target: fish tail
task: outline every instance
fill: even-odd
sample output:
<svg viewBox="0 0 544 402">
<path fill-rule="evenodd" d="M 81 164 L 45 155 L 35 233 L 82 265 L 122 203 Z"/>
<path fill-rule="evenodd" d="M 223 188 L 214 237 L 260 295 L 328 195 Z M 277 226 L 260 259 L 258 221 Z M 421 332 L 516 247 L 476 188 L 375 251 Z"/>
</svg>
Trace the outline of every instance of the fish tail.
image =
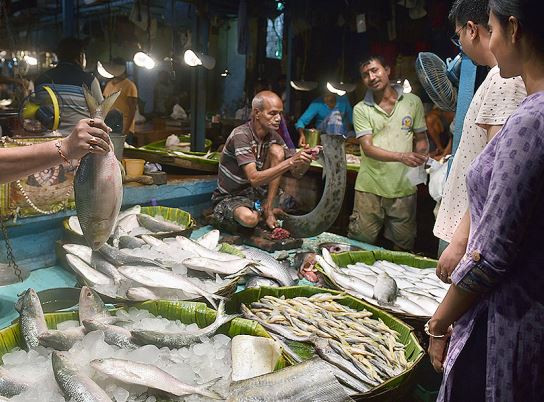
<svg viewBox="0 0 544 402">
<path fill-rule="evenodd" d="M 86 84 L 83 84 L 83 91 L 84 95 L 91 117 L 96 117 L 105 118 L 120 94 L 120 90 L 107 96 L 100 104 L 96 98 Z"/>
<path fill-rule="evenodd" d="M 197 387 L 198 393 L 199 394 L 208 398 L 220 400 L 224 399 L 226 398 L 218 393 L 218 392 L 208 389 L 213 386 L 220 380 L 221 380 L 221 376 Z"/>
</svg>

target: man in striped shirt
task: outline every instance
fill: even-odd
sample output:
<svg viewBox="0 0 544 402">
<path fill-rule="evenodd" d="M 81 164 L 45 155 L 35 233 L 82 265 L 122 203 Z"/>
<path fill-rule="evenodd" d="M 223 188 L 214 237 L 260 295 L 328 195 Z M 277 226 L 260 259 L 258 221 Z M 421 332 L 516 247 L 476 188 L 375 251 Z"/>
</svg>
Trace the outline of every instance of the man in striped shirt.
<svg viewBox="0 0 544 402">
<path fill-rule="evenodd" d="M 278 132 L 283 111 L 283 102 L 274 92 L 262 91 L 255 96 L 252 102 L 252 115 L 250 121 L 234 129 L 227 139 L 222 153 L 218 171 L 218 187 L 211 196 L 214 207 L 214 220 L 216 224 L 239 224 L 244 227 L 253 228 L 258 224 L 262 215 L 269 229 L 277 226 L 274 205 L 278 193 L 281 176 L 288 171 L 296 178 L 302 177 L 315 157 L 305 150 L 295 153 L 287 147 Z"/>
</svg>

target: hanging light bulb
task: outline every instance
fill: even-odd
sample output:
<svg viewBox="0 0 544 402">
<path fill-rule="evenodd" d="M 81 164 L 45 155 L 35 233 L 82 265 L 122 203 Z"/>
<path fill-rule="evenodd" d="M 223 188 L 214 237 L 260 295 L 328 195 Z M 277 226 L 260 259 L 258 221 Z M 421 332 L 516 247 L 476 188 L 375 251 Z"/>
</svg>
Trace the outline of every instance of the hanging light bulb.
<svg viewBox="0 0 544 402">
<path fill-rule="evenodd" d="M 33 66 L 37 65 L 38 63 L 38 62 L 37 58 L 29 55 L 25 55 L 24 58 L 25 61 L 28 65 Z"/>
<path fill-rule="evenodd" d="M 346 91 L 344 90 L 338 89 L 333 86 L 330 82 L 327 82 L 326 86 L 329 91 L 340 96 L 342 96 L 346 94 Z"/>
<path fill-rule="evenodd" d="M 298 80 L 296 81 L 290 81 L 290 84 L 293 89 L 300 91 L 310 91 L 318 87 L 318 83 L 314 81 L 310 81 Z"/>
<path fill-rule="evenodd" d="M 220 75 L 222 77 L 227 78 L 225 77 L 230 76 L 230 72 L 227 67 Z"/>
<path fill-rule="evenodd" d="M 412 92 L 412 88 L 408 80 L 406 78 L 403 83 L 403 92 L 406 93 L 410 93 Z"/>
<path fill-rule="evenodd" d="M 106 70 L 100 61 L 97 61 L 97 72 L 103 77 L 107 79 L 110 79 L 114 77 L 114 75 L 113 75 Z"/>
<path fill-rule="evenodd" d="M 154 68 L 155 64 L 155 62 L 147 53 L 140 51 L 139 51 L 134 55 L 133 60 L 136 65 L 140 67 L 145 67 L 146 69 L 150 69 Z"/>
<path fill-rule="evenodd" d="M 214 69 L 216 61 L 214 57 L 204 54 L 200 52 L 193 51 L 192 49 L 189 49 L 184 52 L 184 62 L 191 67 L 195 67 L 201 65 L 209 70 Z"/>
</svg>

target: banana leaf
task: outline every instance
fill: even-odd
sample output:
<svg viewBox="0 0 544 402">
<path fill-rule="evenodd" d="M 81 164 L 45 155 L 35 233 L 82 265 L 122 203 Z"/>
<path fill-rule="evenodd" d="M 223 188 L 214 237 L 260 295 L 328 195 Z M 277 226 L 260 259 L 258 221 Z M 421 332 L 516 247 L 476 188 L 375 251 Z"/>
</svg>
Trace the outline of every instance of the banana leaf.
<svg viewBox="0 0 544 402">
<path fill-rule="evenodd" d="M 207 307 L 205 303 L 180 301 L 175 302 L 165 301 L 151 301 L 131 304 L 131 307 L 148 310 L 152 314 L 161 316 L 171 320 L 179 320 L 185 324 L 197 323 L 198 327 L 204 327 L 212 323 L 216 317 L 216 311 Z M 240 318 L 236 318 L 223 326 L 216 332 L 224 334 L 232 338 L 237 335 L 250 335 L 271 338 L 267 331 L 256 322 Z M 24 342 L 20 330 L 19 322 L 0 330 L 0 357 L 7 353 L 16 347 L 24 347 Z M 59 323 L 68 320 L 78 320 L 78 311 L 66 312 L 48 313 L 44 315 L 49 329 L 56 329 Z M 281 357 L 276 368 L 277 369 L 285 367 L 286 363 L 285 359 Z M 112 313 L 119 309 L 111 309 Z"/>
<path fill-rule="evenodd" d="M 392 401 L 401 400 L 403 396 L 410 391 L 414 378 L 414 374 L 418 365 L 423 357 L 424 351 L 420 345 L 411 327 L 392 315 L 370 304 L 345 294 L 344 299 L 335 300 L 339 303 L 357 310 L 365 309 L 373 314 L 373 319 L 381 318 L 386 325 L 400 334 L 399 341 L 405 345 L 405 354 L 407 361 L 411 363 L 411 367 L 399 375 L 390 379 L 367 393 L 355 395 L 354 400 L 375 401 Z M 319 293 L 344 294 L 344 293 L 333 290 L 306 286 L 282 287 L 281 288 L 269 287 L 253 288 L 234 294 L 227 304 L 228 312 L 240 311 L 240 304 L 248 304 L 258 300 L 267 295 L 278 297 L 284 296 L 285 298 L 306 297 Z M 294 349 L 301 358 L 306 359 L 310 357 L 308 346 L 299 343 Z"/>
<path fill-rule="evenodd" d="M 141 147 L 139 149 L 149 150 L 162 151 L 169 152 L 170 150 L 166 146 L 166 139 L 152 142 Z M 177 135 L 181 143 L 191 143 L 191 135 Z M 206 139 L 204 144 L 206 152 L 211 148 L 212 142 L 210 139 Z M 183 151 L 184 153 L 186 152 L 190 154 L 199 155 L 203 155 L 206 153 L 199 152 Z"/>
<path fill-rule="evenodd" d="M 241 257 L 241 258 L 245 258 L 245 254 L 236 247 L 227 243 L 221 243 L 220 246 L 219 251 L 222 252 L 235 255 Z"/>
<path fill-rule="evenodd" d="M 341 267 L 345 267 L 349 264 L 354 264 L 357 262 L 362 262 L 368 264 L 372 264 L 379 260 L 384 260 L 399 264 L 407 265 L 412 267 L 421 269 L 430 268 L 436 268 L 437 260 L 415 255 L 410 253 L 378 249 L 379 250 L 336 253 L 332 254 L 331 255 L 336 264 Z"/>
</svg>

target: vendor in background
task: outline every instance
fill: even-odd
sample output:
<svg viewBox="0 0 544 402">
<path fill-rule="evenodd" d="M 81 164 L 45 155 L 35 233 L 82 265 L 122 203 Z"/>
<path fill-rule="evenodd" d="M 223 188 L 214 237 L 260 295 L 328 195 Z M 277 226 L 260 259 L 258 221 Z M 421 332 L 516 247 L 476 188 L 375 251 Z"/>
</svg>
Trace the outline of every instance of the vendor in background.
<svg viewBox="0 0 544 402">
<path fill-rule="evenodd" d="M 234 224 L 249 228 L 256 227 L 262 216 L 269 228 L 275 228 L 277 224 L 275 207 L 281 176 L 288 171 L 297 178 L 303 177 L 314 157 L 304 151 L 296 153 L 288 149 L 278 132 L 280 125 L 283 103 L 277 95 L 269 91 L 261 91 L 252 99 L 252 115 L 250 121 L 234 129 L 228 138 L 222 152 L 218 172 L 218 187 L 211 196 L 214 206 L 213 219 L 217 225 L 225 227 Z"/>
<path fill-rule="evenodd" d="M 83 118 L 90 118 L 88 107 L 83 92 L 82 86 L 86 85 L 94 96 L 100 103 L 103 99 L 99 82 L 93 74 L 83 71 L 86 65 L 85 46 L 85 42 L 77 38 L 69 37 L 61 40 L 58 45 L 56 53 L 59 61 L 57 66 L 44 72 L 36 79 L 34 83 L 38 97 L 49 100 L 49 96 L 42 87 L 46 85 L 52 87 L 56 95 L 62 99 L 61 106 L 61 118 L 59 132 L 64 135 L 68 135 L 76 124 Z"/>
<path fill-rule="evenodd" d="M 453 138 L 450 129 L 450 125 L 454 117 L 454 112 L 445 112 L 435 107 L 431 106 L 429 111 L 425 115 L 425 119 L 427 128 L 427 132 L 429 136 L 429 155 L 434 159 L 439 160 L 447 155 L 451 155 Z"/>
<path fill-rule="evenodd" d="M 299 133 L 299 146 L 302 147 L 308 143 L 304 131 L 304 129 L 308 127 L 313 120 L 314 122 L 313 126 L 319 130 L 323 130 L 323 126 L 327 118 L 329 117 L 335 112 L 339 114 L 341 118 L 343 127 L 342 134 L 347 134 L 352 123 L 352 108 L 346 96 L 339 96 L 330 92 L 326 89 L 322 96 L 314 100 L 298 120 L 295 126 Z"/>
<path fill-rule="evenodd" d="M 110 151 L 111 142 L 108 133 L 112 130 L 99 119 L 83 119 L 78 122 L 66 138 L 20 147 L 0 148 L 0 183 L 8 183 L 33 174 L 71 160 L 78 160 L 88 153 L 105 154 Z"/>
<path fill-rule="evenodd" d="M 134 144 L 135 120 L 135 115 L 137 107 L 138 95 L 138 91 L 136 86 L 128 77 L 126 70 L 126 63 L 124 59 L 115 57 L 112 61 L 105 69 L 114 76 L 106 85 L 104 89 L 104 96 L 108 96 L 120 90 L 120 94 L 112 107 L 123 113 L 123 134 L 125 134 L 127 143 Z"/>
<path fill-rule="evenodd" d="M 410 167 L 422 166 L 428 158 L 428 144 L 423 105 L 419 97 L 410 93 L 404 94 L 401 85 L 392 86 L 389 79 L 390 69 L 381 56 L 373 56 L 360 63 L 360 70 L 363 82 L 368 89 L 365 98 L 355 106 L 353 114 L 355 132 L 362 149 L 360 169 L 356 181 L 353 213 L 350 218 L 348 236 L 375 245 L 382 229 L 384 237 L 392 242 L 396 250 L 412 250 L 416 235 L 416 187 L 412 185 L 406 176 Z"/>
</svg>

